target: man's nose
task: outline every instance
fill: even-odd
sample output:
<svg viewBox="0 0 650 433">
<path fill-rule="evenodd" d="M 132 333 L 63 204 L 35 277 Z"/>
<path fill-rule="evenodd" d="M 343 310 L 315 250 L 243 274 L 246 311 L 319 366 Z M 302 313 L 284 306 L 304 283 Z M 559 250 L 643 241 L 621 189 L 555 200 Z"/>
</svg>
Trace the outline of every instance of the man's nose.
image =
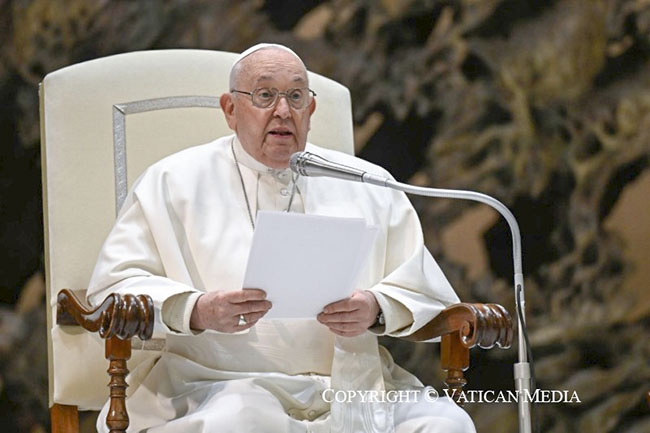
<svg viewBox="0 0 650 433">
<path fill-rule="evenodd" d="M 284 119 L 290 117 L 291 114 L 289 105 L 285 95 L 279 95 L 278 100 L 275 106 L 274 111 L 274 115 Z"/>
</svg>

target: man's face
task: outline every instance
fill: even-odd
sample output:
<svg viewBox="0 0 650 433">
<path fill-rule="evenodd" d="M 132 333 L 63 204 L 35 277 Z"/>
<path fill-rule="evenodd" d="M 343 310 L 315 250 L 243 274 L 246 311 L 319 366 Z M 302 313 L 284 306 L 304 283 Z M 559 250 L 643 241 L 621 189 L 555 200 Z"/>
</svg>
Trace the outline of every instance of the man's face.
<svg viewBox="0 0 650 433">
<path fill-rule="evenodd" d="M 245 150 L 261 163 L 274 168 L 284 168 L 288 167 L 290 157 L 294 152 L 303 151 L 305 147 L 310 123 L 310 118 L 315 108 L 315 99 L 303 109 L 293 109 L 281 95 L 275 105 L 268 108 L 259 108 L 253 105 L 249 95 L 237 93 L 227 93 L 221 96 L 221 105 L 229 127 L 236 132 Z M 237 90 L 249 92 L 261 87 L 274 88 L 282 92 L 292 88 L 304 88 L 308 87 L 306 72 L 301 62 L 292 54 L 279 49 L 270 48 L 257 51 L 242 60 L 236 86 Z"/>
</svg>

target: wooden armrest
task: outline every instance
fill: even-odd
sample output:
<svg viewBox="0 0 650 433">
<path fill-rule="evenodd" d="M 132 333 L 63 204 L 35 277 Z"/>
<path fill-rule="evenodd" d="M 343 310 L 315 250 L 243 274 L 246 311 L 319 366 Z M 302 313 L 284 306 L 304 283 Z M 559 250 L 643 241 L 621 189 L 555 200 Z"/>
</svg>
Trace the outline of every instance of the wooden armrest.
<svg viewBox="0 0 650 433">
<path fill-rule="evenodd" d="M 462 344 L 469 349 L 477 345 L 485 349 L 490 349 L 496 345 L 501 348 L 506 349 L 512 344 L 513 334 L 513 327 L 512 318 L 505 308 L 498 304 L 460 303 L 448 307 L 423 327 L 404 339 L 412 341 L 424 341 L 439 337 L 456 332 L 460 333 Z"/>
<path fill-rule="evenodd" d="M 105 357 L 109 360 L 110 392 L 110 405 L 106 420 L 106 424 L 112 433 L 126 432 L 129 422 L 125 399 L 127 384 L 125 378 L 129 372 L 126 363 L 131 356 L 131 338 L 136 336 L 143 340 L 152 339 L 154 324 L 154 307 L 152 299 L 147 295 L 111 294 L 95 309 L 87 308 L 71 290 L 65 289 L 60 291 L 57 298 L 56 324 L 61 325 L 78 325 L 91 332 L 98 332 L 101 337 L 105 339 Z M 62 419 L 73 426 L 78 424 L 75 406 L 66 407 L 55 404 L 51 412 L 54 421 Z"/>
<path fill-rule="evenodd" d="M 98 332 L 101 337 L 105 339 L 112 337 L 117 337 L 122 340 L 127 340 L 137 335 L 142 341 L 152 338 L 154 323 L 154 312 L 153 301 L 149 296 L 143 295 L 136 296 L 128 294 L 122 295 L 114 293 L 109 295 L 97 308 L 91 309 L 85 306 L 71 290 L 62 289 L 57 296 L 57 308 L 56 321 L 58 325 L 78 325 L 91 332 Z"/>
<path fill-rule="evenodd" d="M 513 324 L 511 316 L 500 304 L 478 304 L 460 303 L 448 307 L 422 328 L 406 338 L 411 341 L 423 341 L 441 337 L 441 367 L 448 372 L 445 381 L 447 387 L 451 390 L 450 394 L 457 403 L 462 406 L 462 389 L 467 383 L 463 373 L 469 366 L 469 350 L 477 345 L 485 349 L 490 349 L 496 346 L 506 349 L 511 346 L 513 338 Z"/>
</svg>

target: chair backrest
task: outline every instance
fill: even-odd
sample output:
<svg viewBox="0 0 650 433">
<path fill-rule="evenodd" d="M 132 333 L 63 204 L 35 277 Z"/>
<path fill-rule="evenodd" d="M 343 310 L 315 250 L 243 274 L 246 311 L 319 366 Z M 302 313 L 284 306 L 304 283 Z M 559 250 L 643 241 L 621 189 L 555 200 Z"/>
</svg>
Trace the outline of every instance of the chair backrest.
<svg viewBox="0 0 650 433">
<path fill-rule="evenodd" d="M 201 144 L 231 133 L 219 111 L 218 97 L 228 90 L 228 74 L 237 54 L 202 50 L 162 50 L 127 53 L 81 63 L 48 74 L 41 84 L 40 92 L 46 275 L 48 308 L 49 402 L 74 405 L 82 409 L 99 409 L 107 398 L 106 362 L 103 357 L 103 341 L 79 328 L 54 325 L 57 292 L 64 288 L 83 289 L 87 284 L 100 248 L 114 222 L 116 211 L 130 185 L 146 167 L 165 156 L 191 146 Z M 352 153 L 353 143 L 350 95 L 347 88 L 331 80 L 309 72 L 310 86 L 317 94 L 317 109 L 313 116 L 309 141 L 318 145 Z M 153 354 L 135 350 L 129 368 L 141 362 L 153 361 Z"/>
</svg>

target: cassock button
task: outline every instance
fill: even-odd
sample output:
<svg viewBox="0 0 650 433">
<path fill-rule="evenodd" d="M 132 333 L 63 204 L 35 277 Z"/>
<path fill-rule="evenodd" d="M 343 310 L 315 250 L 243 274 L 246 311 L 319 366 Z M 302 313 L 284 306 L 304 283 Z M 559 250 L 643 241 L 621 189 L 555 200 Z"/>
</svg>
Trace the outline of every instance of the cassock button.
<svg viewBox="0 0 650 433">
<path fill-rule="evenodd" d="M 286 188 L 282 188 L 280 192 L 280 194 L 284 197 L 290 196 L 289 195 L 290 193 L 288 189 Z"/>
<path fill-rule="evenodd" d="M 308 413 L 308 417 L 311 419 L 313 419 L 316 414 L 316 411 L 312 410 L 311 409 Z"/>
</svg>

